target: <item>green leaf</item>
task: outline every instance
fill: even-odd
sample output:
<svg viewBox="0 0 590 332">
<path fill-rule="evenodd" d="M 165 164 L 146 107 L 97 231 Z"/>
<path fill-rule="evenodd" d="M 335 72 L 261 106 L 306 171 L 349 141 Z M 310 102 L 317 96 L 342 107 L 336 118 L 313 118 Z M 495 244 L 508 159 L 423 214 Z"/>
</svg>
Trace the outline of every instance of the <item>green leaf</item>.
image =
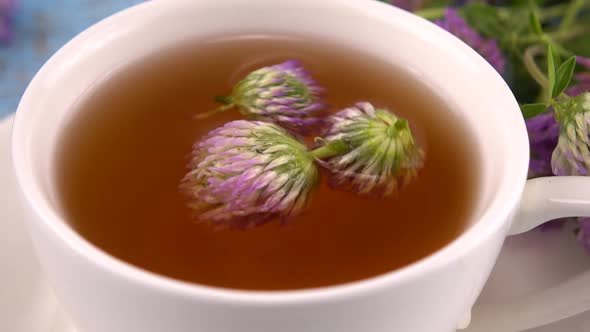
<svg viewBox="0 0 590 332">
<path fill-rule="evenodd" d="M 547 71 L 548 75 L 548 94 L 551 99 L 552 96 L 552 92 L 554 91 L 555 83 L 556 70 L 555 67 L 555 61 L 556 55 L 553 48 L 550 44 L 548 47 L 547 56 L 548 67 Z"/>
<path fill-rule="evenodd" d="M 540 20 L 536 11 L 532 9 L 529 16 L 529 20 L 531 27 L 532 30 L 536 35 L 541 36 L 543 35 L 543 29 Z"/>
<path fill-rule="evenodd" d="M 539 114 L 544 112 L 547 108 L 547 105 L 542 103 L 535 103 L 533 104 L 524 104 L 520 106 L 522 114 L 525 119 L 531 118 Z"/>
<path fill-rule="evenodd" d="M 576 63 L 576 59 L 574 55 L 565 61 L 558 69 L 556 73 L 555 80 L 555 84 L 552 91 L 552 98 L 559 96 L 569 85 L 573 75 L 574 70 Z"/>
<path fill-rule="evenodd" d="M 562 62 L 560 54 L 560 46 L 553 43 L 549 43 L 550 47 L 554 61 L 554 64 L 556 69 L 560 66 Z"/>
</svg>

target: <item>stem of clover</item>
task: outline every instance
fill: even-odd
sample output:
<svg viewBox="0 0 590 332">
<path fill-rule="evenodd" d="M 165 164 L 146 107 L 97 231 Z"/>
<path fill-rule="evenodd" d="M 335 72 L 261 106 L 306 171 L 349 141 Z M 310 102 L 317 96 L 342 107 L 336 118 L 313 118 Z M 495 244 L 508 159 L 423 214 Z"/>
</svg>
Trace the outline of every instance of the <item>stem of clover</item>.
<svg viewBox="0 0 590 332">
<path fill-rule="evenodd" d="M 525 66 L 527 70 L 533 79 L 545 90 L 548 88 L 548 80 L 543 72 L 536 63 L 535 58 L 537 56 L 544 53 L 544 48 L 540 45 L 535 45 L 526 49 L 524 53 L 523 60 Z"/>
<path fill-rule="evenodd" d="M 530 46 L 525 52 L 524 57 L 524 62 L 527 69 L 533 79 L 542 87 L 539 99 L 539 103 L 521 105 L 521 110 L 525 118 L 529 118 L 546 111 L 549 107 L 553 107 L 556 117 L 563 117 L 563 114 L 558 114 L 558 105 L 572 101 L 565 91 L 571 80 L 575 67 L 575 57 L 571 57 L 562 63 L 555 57 L 559 58 L 555 51 L 549 45 L 547 49 L 548 69 L 548 78 L 538 66 L 534 57 L 544 52 L 541 45 Z M 575 109 L 575 107 L 566 107 L 566 109 Z"/>
<path fill-rule="evenodd" d="M 318 137 L 314 141 L 324 143 L 324 145 L 314 150 L 310 151 L 310 153 L 314 158 L 319 159 L 325 159 L 339 155 L 343 154 L 349 150 L 349 145 L 343 140 L 336 140 L 329 142 L 322 138 Z"/>
<path fill-rule="evenodd" d="M 546 43 L 562 54 L 571 55 L 569 51 L 562 47 L 558 42 L 574 38 L 586 34 L 590 32 L 590 24 L 575 24 L 579 13 L 588 2 L 587 0 L 574 0 L 565 6 L 561 7 L 564 15 L 556 32 L 548 33 L 543 33 L 538 37 L 540 42 Z M 551 96 L 552 92 L 547 90 L 551 89 L 549 80 L 538 66 L 535 60 L 536 56 L 543 53 L 544 49 L 539 43 L 528 47 L 524 52 L 523 61 L 526 68 L 531 76 L 542 88 L 542 93 L 549 96 L 549 103 L 552 104 L 554 100 Z M 543 94 L 540 99 L 545 99 Z"/>
<path fill-rule="evenodd" d="M 526 35 L 515 33 L 504 37 L 504 41 L 509 43 L 513 49 L 518 49 L 540 43 L 544 44 L 548 43 L 563 56 L 571 56 L 573 53 L 561 45 L 562 43 L 590 33 L 590 23 L 575 24 L 579 13 L 585 8 L 590 7 L 590 1 L 586 0 L 574 0 L 569 3 L 555 5 L 537 10 L 541 21 L 551 21 L 562 17 L 561 21 L 557 30 L 546 32 L 540 35 L 531 33 Z M 446 7 L 437 7 L 433 8 L 428 8 L 414 12 L 417 15 L 430 20 L 434 20 L 443 17 Z M 508 8 L 494 7 L 503 16 L 510 16 L 512 9 Z M 500 38 L 503 36 L 488 36 L 491 37 Z"/>
<path fill-rule="evenodd" d="M 224 104 L 219 107 L 218 108 L 201 113 L 195 114 L 194 118 L 199 120 L 207 118 L 215 114 L 223 112 L 230 109 L 234 108 L 236 105 L 232 97 L 228 96 L 217 96 L 216 98 L 215 96 L 215 101 Z"/>
<path fill-rule="evenodd" d="M 547 32 L 540 36 L 536 35 L 520 36 L 515 35 L 514 43 L 518 45 L 526 45 L 542 43 L 549 43 L 562 55 L 566 56 L 571 55 L 571 52 L 559 44 L 576 38 L 590 33 L 590 24 L 578 24 L 567 29 L 559 31 Z"/>
<path fill-rule="evenodd" d="M 549 90 L 549 81 L 547 77 L 543 71 L 539 67 L 536 62 L 535 57 L 540 55 L 544 55 L 546 48 L 541 45 L 534 45 L 526 49 L 523 57 L 523 61 L 527 70 L 530 75 L 541 88 L 541 95 L 539 96 L 539 100 L 548 100 L 548 105 L 553 105 L 554 102 L 554 98 L 546 98 L 551 97 L 551 93 Z"/>
</svg>

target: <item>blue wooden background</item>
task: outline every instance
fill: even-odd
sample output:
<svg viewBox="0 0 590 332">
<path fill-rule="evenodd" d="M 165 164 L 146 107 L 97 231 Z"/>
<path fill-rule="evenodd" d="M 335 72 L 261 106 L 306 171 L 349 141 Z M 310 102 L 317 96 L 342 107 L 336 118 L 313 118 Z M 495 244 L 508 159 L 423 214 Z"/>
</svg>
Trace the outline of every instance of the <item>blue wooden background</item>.
<svg viewBox="0 0 590 332">
<path fill-rule="evenodd" d="M 51 55 L 64 44 L 78 33 L 99 20 L 117 11 L 141 2 L 143 0 L 17 0 L 17 6 L 13 14 L 13 22 L 14 36 L 10 42 L 0 45 L 0 118 L 7 116 L 15 110 L 21 95 L 34 74 Z"/>
</svg>

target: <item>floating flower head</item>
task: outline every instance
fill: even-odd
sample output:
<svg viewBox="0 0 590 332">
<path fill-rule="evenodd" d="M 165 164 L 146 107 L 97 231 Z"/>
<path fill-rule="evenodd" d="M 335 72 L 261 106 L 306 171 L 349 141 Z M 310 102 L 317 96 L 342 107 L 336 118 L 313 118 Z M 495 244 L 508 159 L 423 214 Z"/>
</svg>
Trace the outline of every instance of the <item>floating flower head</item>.
<svg viewBox="0 0 590 332">
<path fill-rule="evenodd" d="M 554 105 L 557 121 L 560 126 L 560 133 L 557 146 L 552 155 L 551 163 L 554 175 L 588 175 L 590 168 L 590 140 L 588 131 L 590 127 L 590 92 L 586 92 L 578 96 L 565 98 Z"/>
<path fill-rule="evenodd" d="M 373 105 L 367 102 L 361 102 L 355 106 L 343 110 L 329 117 L 327 121 L 328 127 L 323 138 L 327 145 L 343 142 L 347 144 L 348 148 L 346 152 L 333 156 L 319 162 L 329 170 L 332 184 L 338 187 L 354 190 L 359 193 L 380 196 L 389 195 L 415 178 L 424 161 L 424 152 L 416 145 L 407 121 L 384 109 L 375 109 Z M 325 159 L 320 154 L 316 156 L 320 159 Z"/>
<path fill-rule="evenodd" d="M 423 164 L 423 152 L 416 145 L 406 121 L 383 109 L 376 109 L 370 104 L 365 102 L 344 110 L 328 118 L 329 127 L 324 138 L 318 138 L 323 144 L 312 152 L 302 143 L 291 136 L 277 124 L 261 121 L 233 121 L 212 131 L 194 146 L 189 171 L 181 182 L 181 187 L 190 197 L 190 207 L 197 211 L 201 220 L 224 226 L 246 228 L 262 224 L 276 217 L 288 218 L 297 215 L 304 210 L 320 177 L 315 161 L 328 168 L 332 183 L 359 193 L 380 196 L 388 195 L 414 178 Z"/>
<path fill-rule="evenodd" d="M 451 8 L 447 8 L 444 16 L 442 19 L 435 21 L 436 24 L 448 31 L 463 41 L 474 49 L 483 57 L 502 75 L 504 71 L 505 59 L 495 39 L 487 39 L 483 37 L 472 28 L 468 24 L 458 13 L 456 9 Z"/>
<path fill-rule="evenodd" d="M 245 115 L 251 119 L 275 123 L 293 132 L 303 134 L 313 131 L 320 123 L 320 113 L 327 108 L 327 104 L 323 101 L 322 96 L 324 91 L 303 67 L 301 63 L 295 60 L 289 60 L 283 63 L 258 69 L 250 73 L 235 86 L 230 96 L 218 97 L 217 101 L 227 104 L 212 112 L 221 111 L 236 107 Z M 206 113 L 198 116 L 206 116 L 211 113 Z"/>
<path fill-rule="evenodd" d="M 194 146 L 189 172 L 182 181 L 181 188 L 190 196 L 190 207 L 196 210 L 201 220 L 210 222 L 223 226 L 246 228 L 258 225 L 277 217 L 287 217 L 296 215 L 303 210 L 318 180 L 318 172 L 312 156 L 307 150 L 306 146 L 290 136 L 285 130 L 275 124 L 265 122 L 240 120 L 230 122 L 212 131 L 201 141 Z"/>
<path fill-rule="evenodd" d="M 557 144 L 559 133 L 559 126 L 555 119 L 555 116 L 553 112 L 546 112 L 526 120 L 526 125 L 529 137 L 531 155 L 529 165 L 529 177 L 534 177 L 552 175 L 551 161 L 551 157 L 554 149 Z"/>
<path fill-rule="evenodd" d="M 587 69 L 587 71 L 575 74 L 575 78 L 577 82 L 576 84 L 567 89 L 566 93 L 570 96 L 577 96 L 585 92 L 590 92 L 590 58 L 582 57 L 578 56 L 576 59 L 577 64 L 581 65 Z"/>
</svg>

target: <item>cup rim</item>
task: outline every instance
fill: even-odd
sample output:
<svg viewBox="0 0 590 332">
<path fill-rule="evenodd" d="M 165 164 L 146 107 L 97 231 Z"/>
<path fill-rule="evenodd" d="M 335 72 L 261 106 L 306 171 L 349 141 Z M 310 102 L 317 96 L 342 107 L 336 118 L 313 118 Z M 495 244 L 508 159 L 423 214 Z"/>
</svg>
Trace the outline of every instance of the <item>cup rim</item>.
<svg viewBox="0 0 590 332">
<path fill-rule="evenodd" d="M 52 64 L 62 56 L 62 50 L 84 40 L 91 32 L 95 33 L 129 15 L 158 10 L 159 6 L 173 5 L 174 1 L 160 1 L 155 0 L 130 7 L 106 18 L 80 33 L 54 54 L 35 76 L 21 99 L 15 117 L 12 136 L 12 161 L 19 189 L 26 203 L 43 225 L 74 253 L 83 257 L 111 274 L 142 285 L 166 291 L 179 296 L 205 298 L 210 301 L 227 302 L 240 302 L 261 305 L 319 302 L 379 291 L 388 284 L 406 282 L 424 273 L 435 271 L 457 259 L 503 227 L 507 229 L 507 224 L 522 194 L 527 177 L 529 148 L 526 130 L 518 105 L 510 89 L 493 67 L 476 52 L 457 38 L 428 21 L 385 3 L 374 1 L 323 0 L 323 4 L 346 5 L 370 16 L 404 21 L 421 29 L 420 33 L 433 34 L 452 46 L 455 51 L 473 60 L 490 79 L 488 83 L 501 93 L 511 107 L 505 110 L 506 121 L 513 121 L 519 132 L 514 134 L 515 143 L 513 147 L 522 151 L 523 156 L 514 156 L 514 169 L 506 176 L 492 201 L 478 220 L 461 234 L 442 248 L 420 259 L 398 269 L 372 277 L 353 282 L 307 289 L 268 291 L 231 289 L 198 284 L 180 280 L 158 274 L 133 265 L 107 253 L 88 241 L 72 229 L 41 197 L 43 196 L 33 178 L 31 168 L 26 164 L 25 151 L 22 146 L 27 137 L 27 106 L 38 90 L 35 84 L 47 72 L 53 70 Z M 298 0 L 311 4 L 318 0 Z"/>
</svg>

